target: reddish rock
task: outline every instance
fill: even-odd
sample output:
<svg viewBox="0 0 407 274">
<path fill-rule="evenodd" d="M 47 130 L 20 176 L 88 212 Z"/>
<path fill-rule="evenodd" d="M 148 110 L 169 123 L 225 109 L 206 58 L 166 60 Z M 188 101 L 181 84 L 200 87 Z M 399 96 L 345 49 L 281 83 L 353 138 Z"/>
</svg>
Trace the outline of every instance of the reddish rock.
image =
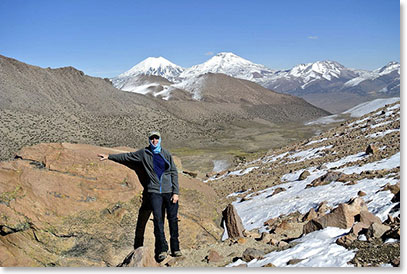
<svg viewBox="0 0 407 274">
<path fill-rule="evenodd" d="M 247 239 L 243 237 L 242 238 L 238 238 L 237 241 L 238 244 L 245 244 L 247 241 Z"/>
<path fill-rule="evenodd" d="M 97 153 L 110 154 L 126 152 L 133 149 L 118 149 L 78 144 L 41 144 L 25 148 L 18 153 L 19 159 L 0 163 L 0 261 L 3 266 L 13 266 L 24 267 L 56 264 L 56 266 L 99 266 L 116 265 L 122 262 L 132 248 L 133 242 L 122 239 L 132 239 L 141 197 L 142 187 L 135 172 L 127 167 L 111 161 L 100 161 Z M 182 223 L 179 229 L 181 244 L 185 249 L 202 242 L 216 242 L 211 238 L 202 239 L 201 235 L 216 235 L 222 232 L 212 223 L 216 213 L 216 193 L 210 186 L 188 176 L 179 173 L 180 191 L 188 190 L 188 195 L 183 196 L 179 211 L 184 213 L 178 217 Z M 154 245 L 153 225 L 149 220 L 145 235 L 145 244 L 150 247 Z"/>
<path fill-rule="evenodd" d="M 224 257 L 222 256 L 216 251 L 212 249 L 210 249 L 208 254 L 205 258 L 208 263 L 214 262 L 218 262 L 223 260 Z"/>
</svg>

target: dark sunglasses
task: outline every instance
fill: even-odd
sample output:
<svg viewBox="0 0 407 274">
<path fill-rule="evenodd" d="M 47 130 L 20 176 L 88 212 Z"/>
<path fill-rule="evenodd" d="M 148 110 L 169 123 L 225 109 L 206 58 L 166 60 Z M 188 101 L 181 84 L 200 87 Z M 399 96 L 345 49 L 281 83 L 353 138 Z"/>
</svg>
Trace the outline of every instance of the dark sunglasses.
<svg viewBox="0 0 407 274">
<path fill-rule="evenodd" d="M 156 135 L 153 135 L 149 137 L 149 140 L 158 139 L 160 139 L 160 137 Z"/>
</svg>

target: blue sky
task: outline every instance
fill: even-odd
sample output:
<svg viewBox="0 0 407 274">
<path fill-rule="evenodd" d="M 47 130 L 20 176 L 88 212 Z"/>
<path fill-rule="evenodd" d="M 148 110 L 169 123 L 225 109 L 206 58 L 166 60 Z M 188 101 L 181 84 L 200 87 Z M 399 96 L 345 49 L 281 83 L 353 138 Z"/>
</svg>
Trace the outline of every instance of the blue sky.
<svg viewBox="0 0 407 274">
<path fill-rule="evenodd" d="M 31 64 L 43 67 L 52 67 L 73 66 L 92 76 L 111 77 L 127 70 L 137 63 L 150 56 L 162 56 L 180 66 L 187 67 L 206 61 L 212 54 L 223 51 L 232 52 L 253 62 L 263 64 L 274 69 L 288 69 L 298 64 L 326 60 L 334 60 L 348 67 L 373 70 L 382 66 L 391 61 L 400 61 L 400 2 L 393 0 L 308 0 L 274 1 L 276 0 L 226 1 L 219 0 L 187 1 L 87 0 L 51 0 L 0 0 L 0 54 Z"/>
</svg>

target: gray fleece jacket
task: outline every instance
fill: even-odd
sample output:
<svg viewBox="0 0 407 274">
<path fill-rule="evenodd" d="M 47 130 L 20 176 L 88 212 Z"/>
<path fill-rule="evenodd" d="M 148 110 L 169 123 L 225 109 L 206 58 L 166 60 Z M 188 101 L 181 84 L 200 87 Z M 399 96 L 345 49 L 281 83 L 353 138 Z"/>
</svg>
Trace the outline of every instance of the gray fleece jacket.
<svg viewBox="0 0 407 274">
<path fill-rule="evenodd" d="M 136 171 L 140 181 L 146 191 L 156 193 L 168 193 L 179 194 L 178 173 L 175 164 L 171 155 L 167 150 L 163 149 L 161 151 L 161 155 L 165 161 L 165 170 L 159 179 L 155 172 L 153 165 L 153 154 L 150 149 L 147 147 L 134 152 L 117 154 L 110 154 L 108 158 L 109 159 L 124 165 Z"/>
</svg>

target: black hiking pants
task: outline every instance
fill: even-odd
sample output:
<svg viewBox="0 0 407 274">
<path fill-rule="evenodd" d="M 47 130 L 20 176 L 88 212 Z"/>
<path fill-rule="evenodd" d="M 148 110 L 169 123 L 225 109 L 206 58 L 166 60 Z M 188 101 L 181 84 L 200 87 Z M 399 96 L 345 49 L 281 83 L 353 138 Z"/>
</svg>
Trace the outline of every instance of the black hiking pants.
<svg viewBox="0 0 407 274">
<path fill-rule="evenodd" d="M 178 202 L 174 203 L 171 201 L 172 193 L 149 193 L 149 198 L 153 212 L 154 220 L 155 249 L 155 254 L 157 255 L 163 252 L 167 252 L 169 250 L 164 231 L 164 209 L 166 212 L 169 225 L 170 235 L 170 242 L 171 252 L 174 252 L 180 250 L 179 244 L 178 225 L 178 219 L 177 215 L 178 211 Z"/>
</svg>

